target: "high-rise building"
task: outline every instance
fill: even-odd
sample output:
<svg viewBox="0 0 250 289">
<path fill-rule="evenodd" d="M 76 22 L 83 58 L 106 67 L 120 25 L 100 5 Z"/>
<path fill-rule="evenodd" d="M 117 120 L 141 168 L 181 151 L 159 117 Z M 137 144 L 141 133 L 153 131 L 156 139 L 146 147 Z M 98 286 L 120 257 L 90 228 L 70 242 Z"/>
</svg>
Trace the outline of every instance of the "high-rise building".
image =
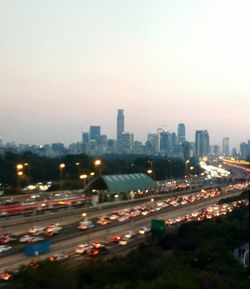
<svg viewBox="0 0 250 289">
<path fill-rule="evenodd" d="M 89 133 L 87 132 L 82 132 L 82 142 L 83 144 L 87 144 L 89 141 Z"/>
<path fill-rule="evenodd" d="M 208 156 L 209 152 L 209 135 L 207 130 L 198 130 L 196 131 L 195 140 L 195 152 L 196 158 L 205 157 L 203 156 Z"/>
<path fill-rule="evenodd" d="M 101 127 L 99 126 L 90 126 L 89 133 L 89 138 L 91 141 L 95 141 L 97 143 L 95 144 L 100 144 L 101 136 Z"/>
<path fill-rule="evenodd" d="M 228 137 L 224 137 L 222 141 L 222 154 L 225 156 L 229 156 L 230 152 L 229 154 L 229 139 Z"/>
<path fill-rule="evenodd" d="M 186 139 L 186 135 L 185 124 L 183 123 L 179 123 L 178 128 L 177 137 L 178 135 L 178 142 L 179 144 L 183 144 L 184 143 Z"/>
<path fill-rule="evenodd" d="M 161 154 L 165 155 L 169 155 L 171 151 L 171 135 L 168 131 L 164 131 L 162 132 L 161 132 L 159 136 L 160 150 L 159 150 Z"/>
<path fill-rule="evenodd" d="M 154 154 L 157 153 L 158 149 L 158 134 L 155 133 L 151 133 L 147 135 L 148 148 L 149 148 L 150 153 Z"/>
<path fill-rule="evenodd" d="M 240 154 L 242 158 L 246 158 L 250 157 L 250 140 L 247 141 L 249 142 L 244 142 L 240 144 Z"/>
<path fill-rule="evenodd" d="M 124 134 L 124 110 L 122 109 L 118 109 L 117 114 L 117 146 L 119 147 L 121 143 L 121 136 L 123 132 Z"/>
<path fill-rule="evenodd" d="M 127 132 L 123 132 L 120 137 L 120 151 L 125 153 L 129 153 L 131 152 L 133 148 L 134 138 L 134 134 L 132 133 Z"/>
</svg>

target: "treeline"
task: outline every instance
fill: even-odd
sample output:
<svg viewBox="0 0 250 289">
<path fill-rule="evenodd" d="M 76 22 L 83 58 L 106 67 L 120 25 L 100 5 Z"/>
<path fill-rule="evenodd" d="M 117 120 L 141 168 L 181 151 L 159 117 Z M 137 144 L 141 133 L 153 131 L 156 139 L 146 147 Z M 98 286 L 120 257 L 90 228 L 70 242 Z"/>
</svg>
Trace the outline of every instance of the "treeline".
<svg viewBox="0 0 250 289">
<path fill-rule="evenodd" d="M 233 250 L 249 240 L 249 221 L 246 217 L 248 207 L 241 207 L 234 210 L 230 215 L 203 222 L 193 222 L 182 225 L 175 233 L 167 233 L 164 237 L 154 242 L 148 239 L 148 244 L 143 245 L 125 257 L 117 257 L 107 261 L 98 257 L 94 258 L 89 262 L 85 262 L 76 269 L 68 269 L 59 263 L 42 262 L 39 269 L 34 269 L 23 267 L 20 272 L 12 282 L 6 286 L 6 289 L 48 289 L 52 288 L 71 289 L 164 289 L 172 288 L 185 289 L 242 289 L 249 288 L 248 271 L 232 255 Z"/>
<path fill-rule="evenodd" d="M 23 186 L 29 183 L 48 181 L 56 181 L 60 179 L 60 171 L 59 167 L 60 163 L 64 163 L 65 167 L 63 170 L 63 180 L 79 180 L 79 173 L 90 173 L 91 171 L 95 171 L 94 162 L 94 158 L 83 154 L 79 155 L 67 155 L 61 158 L 49 158 L 36 155 L 29 152 L 18 154 L 8 152 L 1 156 L 0 157 L 0 183 L 6 186 L 16 186 L 18 182 L 16 164 L 26 164 L 23 169 L 23 174 L 19 179 L 20 185 Z M 103 174 L 134 173 L 146 173 L 148 169 L 152 169 L 152 173 L 151 176 L 157 180 L 169 178 L 177 178 L 185 176 L 185 165 L 183 161 L 176 159 L 151 158 L 144 156 L 128 156 L 112 155 L 110 156 L 104 156 L 100 158 L 102 162 L 100 169 Z M 200 169 L 197 167 L 196 172 Z"/>
</svg>

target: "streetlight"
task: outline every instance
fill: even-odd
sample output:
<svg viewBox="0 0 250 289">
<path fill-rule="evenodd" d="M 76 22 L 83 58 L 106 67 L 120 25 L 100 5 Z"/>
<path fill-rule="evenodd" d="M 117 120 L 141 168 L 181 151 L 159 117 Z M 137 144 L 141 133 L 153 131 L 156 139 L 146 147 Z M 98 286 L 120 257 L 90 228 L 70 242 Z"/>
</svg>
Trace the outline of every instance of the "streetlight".
<svg viewBox="0 0 250 289">
<path fill-rule="evenodd" d="M 23 164 L 17 164 L 16 169 L 19 170 L 23 169 Z"/>
<path fill-rule="evenodd" d="M 151 176 L 151 178 L 155 179 L 154 178 L 154 171 L 152 169 L 148 169 L 147 172 L 147 174 Z"/>
<path fill-rule="evenodd" d="M 27 181 L 28 185 L 29 185 L 31 181 L 30 172 L 30 164 L 26 162 L 25 164 L 24 162 L 24 167 L 28 168 L 27 169 Z"/>
<path fill-rule="evenodd" d="M 83 180 L 83 188 L 84 188 L 86 184 L 86 180 L 88 176 L 86 175 L 88 174 L 82 174 L 78 177 L 82 180 Z"/>
<path fill-rule="evenodd" d="M 81 167 L 79 162 L 76 162 L 75 164 L 77 168 L 77 180 L 80 176 Z M 78 187 L 80 187 L 80 183 L 78 181 Z"/>
<path fill-rule="evenodd" d="M 97 171 L 98 168 L 98 174 L 101 175 L 101 168 L 100 170 L 101 166 L 102 163 L 100 159 L 98 159 L 94 161 L 94 165 Z"/>
<path fill-rule="evenodd" d="M 185 163 L 186 175 L 188 175 L 188 164 L 191 162 L 188 160 L 187 159 Z"/>
<path fill-rule="evenodd" d="M 17 188 L 20 189 L 20 180 L 23 175 L 24 174 L 22 170 L 23 170 L 23 164 L 18 164 L 16 165 L 17 177 Z"/>
<path fill-rule="evenodd" d="M 63 163 L 62 162 L 59 166 L 60 174 L 60 188 L 62 191 L 63 183 L 63 169 L 65 168 L 65 164 Z"/>
</svg>

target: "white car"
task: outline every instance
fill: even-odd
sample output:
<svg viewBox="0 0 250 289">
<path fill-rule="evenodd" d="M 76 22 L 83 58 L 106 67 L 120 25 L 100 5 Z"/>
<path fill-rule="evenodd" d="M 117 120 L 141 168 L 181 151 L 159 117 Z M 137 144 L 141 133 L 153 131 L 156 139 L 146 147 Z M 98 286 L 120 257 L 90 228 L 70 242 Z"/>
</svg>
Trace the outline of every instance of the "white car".
<svg viewBox="0 0 250 289">
<path fill-rule="evenodd" d="M 119 246 L 120 245 L 124 246 L 128 244 L 128 239 L 123 238 L 123 240 L 122 238 L 119 242 Z"/>
<path fill-rule="evenodd" d="M 115 214 L 111 215 L 109 218 L 109 220 L 114 221 L 114 220 L 118 220 L 119 216 Z"/>
<path fill-rule="evenodd" d="M 10 246 L 4 245 L 0 245 L 0 253 L 5 252 L 11 249 L 13 248 Z"/>
<path fill-rule="evenodd" d="M 24 243 L 28 242 L 33 238 L 35 238 L 33 236 L 29 235 L 25 235 L 21 237 L 20 237 L 19 241 L 20 243 Z"/>
<path fill-rule="evenodd" d="M 44 233 L 44 229 L 45 229 L 44 227 L 34 226 L 30 228 L 29 228 L 28 232 L 33 235 L 39 235 Z"/>
<path fill-rule="evenodd" d="M 75 253 L 80 254 L 82 254 L 86 252 L 86 250 L 94 248 L 93 247 L 93 246 L 86 244 L 81 244 L 77 246 L 75 250 Z"/>
<path fill-rule="evenodd" d="M 61 225 L 60 227 L 59 224 L 53 224 L 48 226 L 47 226 L 45 230 L 47 235 L 51 235 L 58 234 L 62 229 Z"/>
<path fill-rule="evenodd" d="M 138 234 L 142 234 L 142 235 L 147 233 L 150 232 L 150 228 L 146 227 L 141 227 L 138 232 L 140 233 Z"/>
<path fill-rule="evenodd" d="M 79 230 L 86 230 L 94 227 L 94 223 L 93 225 L 92 221 L 80 221 L 78 227 Z"/>
<path fill-rule="evenodd" d="M 57 253 L 49 257 L 49 260 L 53 262 L 57 261 L 61 261 L 67 259 L 68 257 L 68 255 L 63 253 Z"/>
<path fill-rule="evenodd" d="M 122 216 L 118 218 L 118 221 L 121 222 L 125 221 L 129 219 L 129 217 L 125 215 Z"/>
<path fill-rule="evenodd" d="M 25 235 L 19 239 L 19 242 L 22 243 L 33 243 L 37 242 L 42 241 L 45 239 L 41 237 L 32 236 L 28 235 Z"/>
<path fill-rule="evenodd" d="M 130 231 L 126 232 L 126 233 L 124 237 L 128 239 L 130 239 L 134 237 L 136 235 L 135 232 L 131 231 Z"/>
<path fill-rule="evenodd" d="M 175 222 L 181 222 L 182 221 L 182 217 L 180 216 L 179 216 L 175 218 Z"/>
</svg>

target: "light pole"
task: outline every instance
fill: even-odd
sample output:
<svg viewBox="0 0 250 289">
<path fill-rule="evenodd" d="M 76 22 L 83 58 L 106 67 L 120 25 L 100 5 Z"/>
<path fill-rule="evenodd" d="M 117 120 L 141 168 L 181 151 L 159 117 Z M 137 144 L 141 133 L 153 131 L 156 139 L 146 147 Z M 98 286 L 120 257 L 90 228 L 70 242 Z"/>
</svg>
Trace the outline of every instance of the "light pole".
<svg viewBox="0 0 250 289">
<path fill-rule="evenodd" d="M 80 188 L 80 184 L 79 180 L 80 176 L 81 167 L 79 162 L 76 162 L 75 164 L 77 168 L 77 176 L 78 184 L 78 188 Z"/>
<path fill-rule="evenodd" d="M 188 164 L 191 162 L 188 160 L 186 160 L 185 164 L 186 174 L 188 177 Z"/>
<path fill-rule="evenodd" d="M 17 188 L 20 189 L 20 180 L 23 175 L 23 164 L 18 164 L 16 165 L 17 177 Z"/>
<path fill-rule="evenodd" d="M 30 164 L 28 163 L 24 163 L 24 167 L 26 167 L 27 173 L 27 182 L 29 186 L 31 182 L 30 169 Z"/>
<path fill-rule="evenodd" d="M 94 165 L 97 172 L 98 170 L 99 177 L 101 174 L 101 167 L 102 163 L 100 159 L 98 159 L 94 161 Z"/>
<path fill-rule="evenodd" d="M 86 175 L 88 174 L 82 174 L 78 177 L 83 181 L 83 189 L 86 185 L 86 181 L 88 176 Z"/>
<path fill-rule="evenodd" d="M 65 165 L 66 164 L 62 163 L 59 165 L 60 175 L 60 187 L 61 191 L 63 187 L 63 171 L 65 167 Z"/>
<path fill-rule="evenodd" d="M 99 178 L 101 175 L 101 167 L 102 163 L 100 159 L 98 159 L 94 161 L 94 162 L 95 169 L 98 173 Z M 99 204 L 101 199 L 102 199 L 102 195 L 100 193 L 98 189 L 98 200 Z"/>
</svg>

